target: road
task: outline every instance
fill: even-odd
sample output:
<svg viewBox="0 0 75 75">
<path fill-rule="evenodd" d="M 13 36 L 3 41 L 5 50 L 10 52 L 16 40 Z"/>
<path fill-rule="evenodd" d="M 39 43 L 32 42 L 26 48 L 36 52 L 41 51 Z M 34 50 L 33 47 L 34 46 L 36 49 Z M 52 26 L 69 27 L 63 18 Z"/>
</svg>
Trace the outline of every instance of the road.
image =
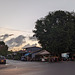
<svg viewBox="0 0 75 75">
<path fill-rule="evenodd" d="M 0 63 L 0 75 L 75 75 L 75 62 L 70 61 L 66 62 L 51 63 L 45 62 L 25 62 L 21 61 L 7 60 L 7 64 L 5 65 L 1 65 Z"/>
</svg>

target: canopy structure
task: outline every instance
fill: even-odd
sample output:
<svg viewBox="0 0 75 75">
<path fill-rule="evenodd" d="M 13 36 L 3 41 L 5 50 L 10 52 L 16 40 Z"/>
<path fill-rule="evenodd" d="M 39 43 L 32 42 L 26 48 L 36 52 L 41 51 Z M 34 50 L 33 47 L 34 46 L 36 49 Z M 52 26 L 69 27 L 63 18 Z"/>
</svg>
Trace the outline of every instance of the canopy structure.
<svg viewBox="0 0 75 75">
<path fill-rule="evenodd" d="M 51 53 L 47 52 L 49 51 L 43 50 L 36 54 L 37 55 L 47 55 L 48 54 L 49 55 Z"/>
<path fill-rule="evenodd" d="M 23 56 L 27 56 L 32 53 L 27 53 Z"/>
</svg>

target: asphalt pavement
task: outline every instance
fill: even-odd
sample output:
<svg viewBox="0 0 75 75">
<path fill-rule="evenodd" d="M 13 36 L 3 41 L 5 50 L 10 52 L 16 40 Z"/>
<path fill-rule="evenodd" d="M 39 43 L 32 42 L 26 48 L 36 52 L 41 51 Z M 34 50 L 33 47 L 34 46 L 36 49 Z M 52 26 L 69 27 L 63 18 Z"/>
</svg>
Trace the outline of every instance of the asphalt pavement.
<svg viewBox="0 0 75 75">
<path fill-rule="evenodd" d="M 75 61 L 70 61 L 58 62 L 54 63 L 44 62 L 29 62 L 23 61 L 25 62 L 21 61 L 9 60 L 7 60 L 7 64 L 5 65 L 1 65 L 0 63 L 0 75 L 75 75 Z"/>
</svg>

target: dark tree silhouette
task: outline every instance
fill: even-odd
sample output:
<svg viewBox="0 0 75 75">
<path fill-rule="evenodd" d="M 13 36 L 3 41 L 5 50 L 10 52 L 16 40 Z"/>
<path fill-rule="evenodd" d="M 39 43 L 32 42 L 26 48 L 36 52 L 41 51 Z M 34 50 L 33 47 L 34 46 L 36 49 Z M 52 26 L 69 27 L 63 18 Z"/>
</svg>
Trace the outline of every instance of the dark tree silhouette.
<svg viewBox="0 0 75 75">
<path fill-rule="evenodd" d="M 57 54 L 68 51 L 75 50 L 75 13 L 74 12 L 62 11 L 58 10 L 60 11 L 50 12 L 49 13 L 46 17 L 45 15 L 45 18 L 42 18 L 36 21 L 35 30 L 32 31 L 36 34 L 33 35 L 36 36 L 39 42 L 43 48 L 44 49 L 48 50 L 49 52 Z"/>
<path fill-rule="evenodd" d="M 2 55 L 6 56 L 8 51 L 8 46 L 6 45 L 5 44 L 3 41 L 0 41 L 0 55 Z"/>
</svg>

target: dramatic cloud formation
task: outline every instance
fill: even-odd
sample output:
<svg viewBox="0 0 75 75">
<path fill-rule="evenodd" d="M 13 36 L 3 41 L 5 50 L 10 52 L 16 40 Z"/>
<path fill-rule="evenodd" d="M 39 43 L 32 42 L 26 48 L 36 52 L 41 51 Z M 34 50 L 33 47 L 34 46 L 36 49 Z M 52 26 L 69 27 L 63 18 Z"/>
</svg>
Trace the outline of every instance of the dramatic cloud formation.
<svg viewBox="0 0 75 75">
<path fill-rule="evenodd" d="M 6 28 L 0 28 L 0 41 L 4 41 L 7 46 L 8 44 L 9 49 L 7 50 L 11 50 L 15 51 L 20 50 L 24 47 L 26 48 L 26 47 L 39 46 L 40 46 L 38 43 L 37 39 L 35 38 L 37 37 L 33 37 L 33 33 L 29 31 L 21 31 L 13 30 Z"/>
<path fill-rule="evenodd" d="M 13 43 L 15 38 L 13 38 L 9 40 L 5 43 L 10 47 L 14 47 Z"/>
<path fill-rule="evenodd" d="M 28 43 L 28 44 L 23 47 L 23 48 L 32 47 L 36 46 L 37 44 L 36 43 L 31 45 Z"/>
<path fill-rule="evenodd" d="M 29 40 L 36 41 L 38 39 L 34 36 L 30 36 L 29 39 Z"/>
<path fill-rule="evenodd" d="M 15 38 L 13 38 L 7 41 L 6 43 L 11 47 L 17 47 L 21 45 L 26 42 L 25 39 L 26 37 L 22 35 L 19 36 Z"/>
<path fill-rule="evenodd" d="M 23 44 L 24 42 L 25 44 L 25 38 L 27 38 L 22 35 L 21 35 L 16 38 L 15 39 L 16 46 L 19 46 Z"/>
<path fill-rule="evenodd" d="M 0 35 L 0 40 L 3 41 L 9 37 L 9 36 L 13 36 L 15 34 L 3 34 L 5 35 Z"/>
</svg>

